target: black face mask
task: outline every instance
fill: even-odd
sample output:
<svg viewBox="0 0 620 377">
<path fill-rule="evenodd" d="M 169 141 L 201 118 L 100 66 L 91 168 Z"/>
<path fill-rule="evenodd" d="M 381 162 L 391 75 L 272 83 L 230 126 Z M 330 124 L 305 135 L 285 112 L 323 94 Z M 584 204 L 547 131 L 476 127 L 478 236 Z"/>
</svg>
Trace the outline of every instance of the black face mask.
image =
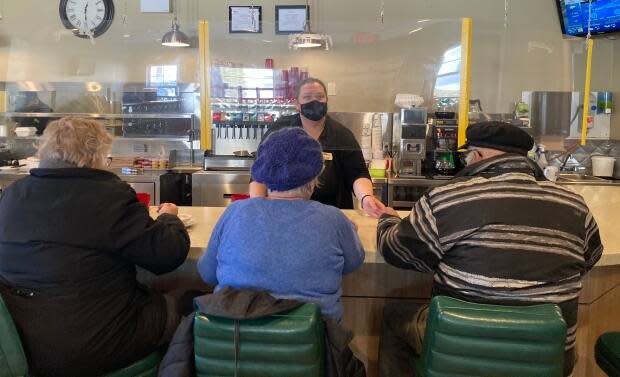
<svg viewBox="0 0 620 377">
<path fill-rule="evenodd" d="M 327 113 L 327 103 L 317 101 L 316 99 L 312 101 L 301 105 L 301 114 L 305 117 L 313 121 L 318 121 L 325 117 Z"/>
</svg>

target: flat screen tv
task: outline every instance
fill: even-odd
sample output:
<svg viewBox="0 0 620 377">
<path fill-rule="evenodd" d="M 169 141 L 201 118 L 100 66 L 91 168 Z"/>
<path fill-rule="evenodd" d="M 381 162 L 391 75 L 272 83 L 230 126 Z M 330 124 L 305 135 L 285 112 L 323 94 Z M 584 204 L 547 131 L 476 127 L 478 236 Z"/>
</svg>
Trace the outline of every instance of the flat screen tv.
<svg viewBox="0 0 620 377">
<path fill-rule="evenodd" d="M 588 31 L 589 0 L 556 0 L 563 34 L 574 36 L 586 36 Z M 591 19 L 590 26 L 591 34 L 602 34 L 620 31 L 620 0 L 592 0 Z"/>
</svg>

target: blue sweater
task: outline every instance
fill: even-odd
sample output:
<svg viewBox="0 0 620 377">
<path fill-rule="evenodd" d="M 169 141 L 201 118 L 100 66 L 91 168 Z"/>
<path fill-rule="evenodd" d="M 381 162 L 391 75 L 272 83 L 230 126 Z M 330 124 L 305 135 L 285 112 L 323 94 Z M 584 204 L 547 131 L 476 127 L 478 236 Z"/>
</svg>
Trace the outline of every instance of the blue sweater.
<svg viewBox="0 0 620 377">
<path fill-rule="evenodd" d="M 340 321 L 344 312 L 340 300 L 342 275 L 354 271 L 362 264 L 365 255 L 354 226 L 339 209 L 309 200 L 270 200 L 262 197 L 234 202 L 226 209 L 216 225 L 205 253 L 198 262 L 198 270 L 203 280 L 220 288 L 225 286 L 266 290 L 276 297 L 316 303 L 321 307 L 323 314 Z"/>
</svg>

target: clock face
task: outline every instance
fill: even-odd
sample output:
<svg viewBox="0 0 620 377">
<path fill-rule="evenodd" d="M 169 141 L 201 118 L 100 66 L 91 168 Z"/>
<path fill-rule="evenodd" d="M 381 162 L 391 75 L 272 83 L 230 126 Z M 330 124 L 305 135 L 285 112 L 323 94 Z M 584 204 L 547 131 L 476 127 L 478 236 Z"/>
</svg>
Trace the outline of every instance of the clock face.
<svg viewBox="0 0 620 377">
<path fill-rule="evenodd" d="M 114 6 L 112 0 L 60 0 L 59 11 L 62 22 L 65 27 L 74 31 L 75 35 L 82 38 L 97 37 L 103 34 L 110 26 L 112 22 L 114 14 Z"/>
</svg>

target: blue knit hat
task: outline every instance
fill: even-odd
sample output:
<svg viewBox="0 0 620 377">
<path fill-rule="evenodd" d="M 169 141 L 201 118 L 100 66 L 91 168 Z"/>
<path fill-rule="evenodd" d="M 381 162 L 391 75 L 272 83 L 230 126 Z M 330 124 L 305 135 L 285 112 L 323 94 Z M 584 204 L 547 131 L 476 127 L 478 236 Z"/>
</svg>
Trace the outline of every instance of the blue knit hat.
<svg viewBox="0 0 620 377">
<path fill-rule="evenodd" d="M 302 128 L 295 127 L 281 129 L 270 134 L 258 148 L 256 160 L 252 167 L 252 176 L 255 181 L 266 185 L 270 191 L 287 191 L 302 186 L 317 177 L 323 169 L 323 157 L 320 143 L 311 138 Z"/>
</svg>

